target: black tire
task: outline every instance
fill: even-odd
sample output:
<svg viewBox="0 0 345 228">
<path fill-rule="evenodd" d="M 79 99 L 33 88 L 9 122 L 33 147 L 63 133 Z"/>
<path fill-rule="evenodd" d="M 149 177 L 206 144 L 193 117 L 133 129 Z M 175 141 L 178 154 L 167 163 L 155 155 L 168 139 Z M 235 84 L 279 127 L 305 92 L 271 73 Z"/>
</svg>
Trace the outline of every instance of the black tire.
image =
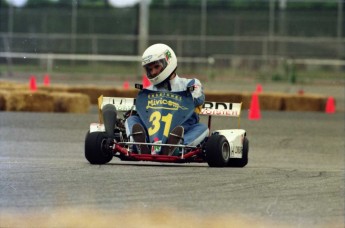
<svg viewBox="0 0 345 228">
<path fill-rule="evenodd" d="M 242 157 L 241 159 L 235 158 L 229 159 L 228 167 L 245 167 L 247 165 L 248 161 L 249 143 L 249 139 L 248 141 L 247 137 L 244 137 L 243 144 L 243 152 Z"/>
<path fill-rule="evenodd" d="M 88 161 L 92 164 L 105 164 L 111 161 L 113 156 L 112 152 L 109 150 L 105 149 L 105 144 L 107 140 L 107 134 L 103 132 L 94 132 L 90 133 L 89 130 L 86 135 L 85 142 L 85 156 Z"/>
<path fill-rule="evenodd" d="M 230 157 L 230 148 L 229 144 L 227 140 L 224 136 L 220 135 L 213 135 L 208 138 L 205 148 L 206 152 L 206 160 L 209 166 L 212 167 L 226 167 L 228 164 Z"/>
<path fill-rule="evenodd" d="M 114 131 L 116 123 L 117 117 L 117 112 L 115 107 L 111 104 L 106 104 L 102 109 L 103 121 L 104 123 L 105 131 L 107 134 L 109 138 L 114 138 Z"/>
</svg>

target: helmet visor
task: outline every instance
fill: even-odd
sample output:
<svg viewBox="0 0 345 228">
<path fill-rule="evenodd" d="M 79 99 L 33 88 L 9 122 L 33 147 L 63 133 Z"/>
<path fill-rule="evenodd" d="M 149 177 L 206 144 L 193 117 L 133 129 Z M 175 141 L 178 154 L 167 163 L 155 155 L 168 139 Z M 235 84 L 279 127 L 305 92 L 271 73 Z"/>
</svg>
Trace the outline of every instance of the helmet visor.
<svg viewBox="0 0 345 228">
<path fill-rule="evenodd" d="M 167 63 L 166 59 L 161 59 L 144 65 L 144 68 L 146 72 L 148 78 L 151 79 L 152 79 L 160 75 L 161 72 L 167 67 Z"/>
</svg>

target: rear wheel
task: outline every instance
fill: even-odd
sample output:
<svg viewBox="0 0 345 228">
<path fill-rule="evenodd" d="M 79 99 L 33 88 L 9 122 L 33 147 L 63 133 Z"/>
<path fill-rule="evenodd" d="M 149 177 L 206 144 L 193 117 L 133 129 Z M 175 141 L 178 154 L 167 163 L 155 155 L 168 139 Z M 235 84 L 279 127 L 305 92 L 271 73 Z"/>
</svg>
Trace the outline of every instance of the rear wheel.
<svg viewBox="0 0 345 228">
<path fill-rule="evenodd" d="M 220 135 L 213 135 L 207 140 L 205 149 L 206 151 L 206 160 L 209 166 L 212 167 L 223 167 L 227 166 L 230 159 L 230 148 L 229 144 L 227 140 L 224 136 Z"/>
<path fill-rule="evenodd" d="M 247 138 L 248 137 L 244 137 L 243 142 L 243 147 L 242 158 L 235 158 L 229 159 L 228 166 L 231 167 L 243 167 L 247 165 L 248 161 L 248 160 L 249 142 Z"/>
<path fill-rule="evenodd" d="M 111 161 L 111 160 L 113 156 L 112 151 L 108 148 L 107 147 L 108 144 L 107 139 L 107 134 L 103 132 L 94 132 L 90 133 L 88 130 L 85 141 L 85 156 L 88 161 L 92 164 L 105 164 Z"/>
</svg>

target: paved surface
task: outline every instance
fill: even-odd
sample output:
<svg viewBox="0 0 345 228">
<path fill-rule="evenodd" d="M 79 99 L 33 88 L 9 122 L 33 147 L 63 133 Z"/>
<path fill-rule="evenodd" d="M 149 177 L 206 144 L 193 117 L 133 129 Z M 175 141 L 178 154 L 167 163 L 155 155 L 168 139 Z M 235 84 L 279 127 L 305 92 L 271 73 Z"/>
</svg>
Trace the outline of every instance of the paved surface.
<svg viewBox="0 0 345 228">
<path fill-rule="evenodd" d="M 121 211 L 128 209 L 143 210 L 170 208 L 174 211 L 204 215 L 239 215 L 287 224 L 294 227 L 319 226 L 344 227 L 344 143 L 345 129 L 343 112 L 332 115 L 321 113 L 279 112 L 263 112 L 261 121 L 247 121 L 247 113 L 243 111 L 242 128 L 247 129 L 250 142 L 249 164 L 244 168 L 210 168 L 205 164 L 168 164 L 141 162 L 122 162 L 115 158 L 109 164 L 101 166 L 88 164 L 83 154 L 84 138 L 90 122 L 97 122 L 97 115 L 94 110 L 87 114 L 59 114 L 0 112 L 0 211 L 31 212 L 41 213 L 61 208 L 86 208 L 94 210 Z M 213 126 L 216 129 L 224 128 L 224 119 L 215 119 Z M 228 126 L 236 127 L 236 120 Z"/>
</svg>

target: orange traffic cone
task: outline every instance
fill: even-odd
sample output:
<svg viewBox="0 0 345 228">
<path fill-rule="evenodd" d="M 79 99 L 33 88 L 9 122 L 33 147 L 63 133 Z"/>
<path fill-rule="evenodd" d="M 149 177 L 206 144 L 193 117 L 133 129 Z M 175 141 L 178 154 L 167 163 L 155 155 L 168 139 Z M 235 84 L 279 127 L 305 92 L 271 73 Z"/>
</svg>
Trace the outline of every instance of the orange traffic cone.
<svg viewBox="0 0 345 228">
<path fill-rule="evenodd" d="M 30 84 L 29 85 L 30 91 L 36 91 L 37 89 L 36 79 L 35 76 L 31 75 L 33 76 L 30 76 Z"/>
<path fill-rule="evenodd" d="M 335 113 L 335 102 L 334 97 L 330 96 L 331 97 L 328 97 L 326 104 L 325 111 L 327 114 L 331 114 Z"/>
<path fill-rule="evenodd" d="M 49 86 L 50 84 L 50 79 L 49 74 L 46 74 L 44 77 L 43 82 L 44 86 Z"/>
<path fill-rule="evenodd" d="M 123 84 L 123 89 L 125 90 L 129 89 L 129 82 L 127 81 L 126 80 Z"/>
<path fill-rule="evenodd" d="M 250 120 L 259 120 L 261 118 L 260 107 L 259 102 L 258 95 L 255 91 L 255 93 L 253 93 L 250 105 L 250 108 L 248 118 Z"/>
<path fill-rule="evenodd" d="M 144 76 L 143 74 L 142 80 L 143 88 L 147 88 L 148 87 L 152 84 L 151 83 L 145 74 Z"/>
<path fill-rule="evenodd" d="M 259 93 L 261 93 L 263 89 L 262 90 L 262 85 L 261 84 L 257 84 L 256 88 L 256 92 Z"/>
</svg>

